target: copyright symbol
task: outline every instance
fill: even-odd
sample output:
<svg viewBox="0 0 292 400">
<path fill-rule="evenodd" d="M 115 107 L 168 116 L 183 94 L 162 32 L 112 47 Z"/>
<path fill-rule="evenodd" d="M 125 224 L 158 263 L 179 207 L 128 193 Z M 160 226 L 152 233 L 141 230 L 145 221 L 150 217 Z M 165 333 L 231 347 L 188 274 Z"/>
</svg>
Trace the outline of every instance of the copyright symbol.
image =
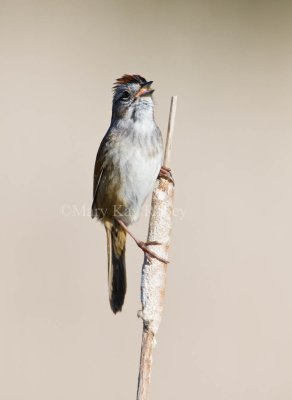
<svg viewBox="0 0 292 400">
<path fill-rule="evenodd" d="M 61 215 L 67 217 L 71 216 L 72 212 L 72 209 L 70 205 L 66 204 L 64 204 L 61 208 Z"/>
</svg>

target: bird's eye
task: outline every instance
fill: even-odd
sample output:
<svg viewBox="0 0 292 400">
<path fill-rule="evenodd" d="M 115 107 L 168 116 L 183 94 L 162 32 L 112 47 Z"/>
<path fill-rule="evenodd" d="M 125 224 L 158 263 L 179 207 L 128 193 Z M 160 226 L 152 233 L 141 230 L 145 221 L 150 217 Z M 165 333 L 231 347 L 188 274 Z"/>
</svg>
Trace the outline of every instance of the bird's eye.
<svg viewBox="0 0 292 400">
<path fill-rule="evenodd" d="M 129 92 L 125 90 L 122 95 L 121 99 L 124 100 L 128 100 L 130 96 L 130 93 Z"/>
</svg>

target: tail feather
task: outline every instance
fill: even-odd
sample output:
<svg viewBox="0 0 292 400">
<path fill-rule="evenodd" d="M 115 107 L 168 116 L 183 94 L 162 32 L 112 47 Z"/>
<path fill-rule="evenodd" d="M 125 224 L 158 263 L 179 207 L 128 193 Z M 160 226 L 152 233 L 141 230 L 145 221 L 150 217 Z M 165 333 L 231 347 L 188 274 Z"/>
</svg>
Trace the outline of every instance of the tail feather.
<svg viewBox="0 0 292 400">
<path fill-rule="evenodd" d="M 115 313 L 122 310 L 123 305 L 126 292 L 126 279 L 125 256 L 126 232 L 121 228 L 119 224 L 115 223 L 105 224 L 107 238 L 108 260 L 108 278 L 109 298 L 112 311 Z"/>
</svg>

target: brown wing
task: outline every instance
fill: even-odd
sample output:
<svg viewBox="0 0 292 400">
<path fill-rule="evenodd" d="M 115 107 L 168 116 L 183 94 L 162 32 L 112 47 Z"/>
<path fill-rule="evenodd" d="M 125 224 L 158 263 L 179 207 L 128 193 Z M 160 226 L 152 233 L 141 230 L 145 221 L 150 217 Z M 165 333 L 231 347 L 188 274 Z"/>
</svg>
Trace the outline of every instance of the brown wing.
<svg viewBox="0 0 292 400">
<path fill-rule="evenodd" d="M 116 130 L 109 130 L 104 137 L 100 145 L 96 158 L 94 173 L 93 192 L 93 197 L 92 210 L 91 214 L 92 218 L 98 217 L 97 213 L 96 204 L 96 198 L 99 188 L 102 176 L 105 173 L 107 162 L 106 162 L 108 150 L 117 144 L 117 140 L 119 136 Z"/>
<path fill-rule="evenodd" d="M 97 217 L 95 202 L 96 196 L 98 191 L 99 185 L 102 175 L 104 171 L 104 164 L 107 151 L 107 148 L 108 134 L 106 134 L 102 141 L 98 150 L 96 158 L 94 171 L 93 188 L 93 201 L 92 205 L 91 214 L 92 218 Z"/>
</svg>

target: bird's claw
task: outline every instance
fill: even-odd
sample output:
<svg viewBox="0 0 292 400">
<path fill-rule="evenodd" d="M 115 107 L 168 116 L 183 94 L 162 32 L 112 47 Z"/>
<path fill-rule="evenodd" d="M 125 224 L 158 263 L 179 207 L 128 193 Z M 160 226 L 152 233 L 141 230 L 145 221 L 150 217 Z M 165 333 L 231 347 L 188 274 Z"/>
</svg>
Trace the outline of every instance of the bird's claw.
<svg viewBox="0 0 292 400">
<path fill-rule="evenodd" d="M 141 241 L 137 242 L 137 244 L 143 251 L 148 257 L 157 259 L 159 261 L 165 264 L 169 263 L 169 261 L 162 258 L 148 248 L 147 246 L 152 245 L 161 245 L 161 243 L 155 242 L 144 242 Z"/>
<path fill-rule="evenodd" d="M 167 167 L 163 166 L 162 166 L 159 173 L 158 178 L 163 178 L 169 181 L 174 185 L 175 185 L 175 184 L 174 180 L 172 176 L 171 169 Z"/>
</svg>

